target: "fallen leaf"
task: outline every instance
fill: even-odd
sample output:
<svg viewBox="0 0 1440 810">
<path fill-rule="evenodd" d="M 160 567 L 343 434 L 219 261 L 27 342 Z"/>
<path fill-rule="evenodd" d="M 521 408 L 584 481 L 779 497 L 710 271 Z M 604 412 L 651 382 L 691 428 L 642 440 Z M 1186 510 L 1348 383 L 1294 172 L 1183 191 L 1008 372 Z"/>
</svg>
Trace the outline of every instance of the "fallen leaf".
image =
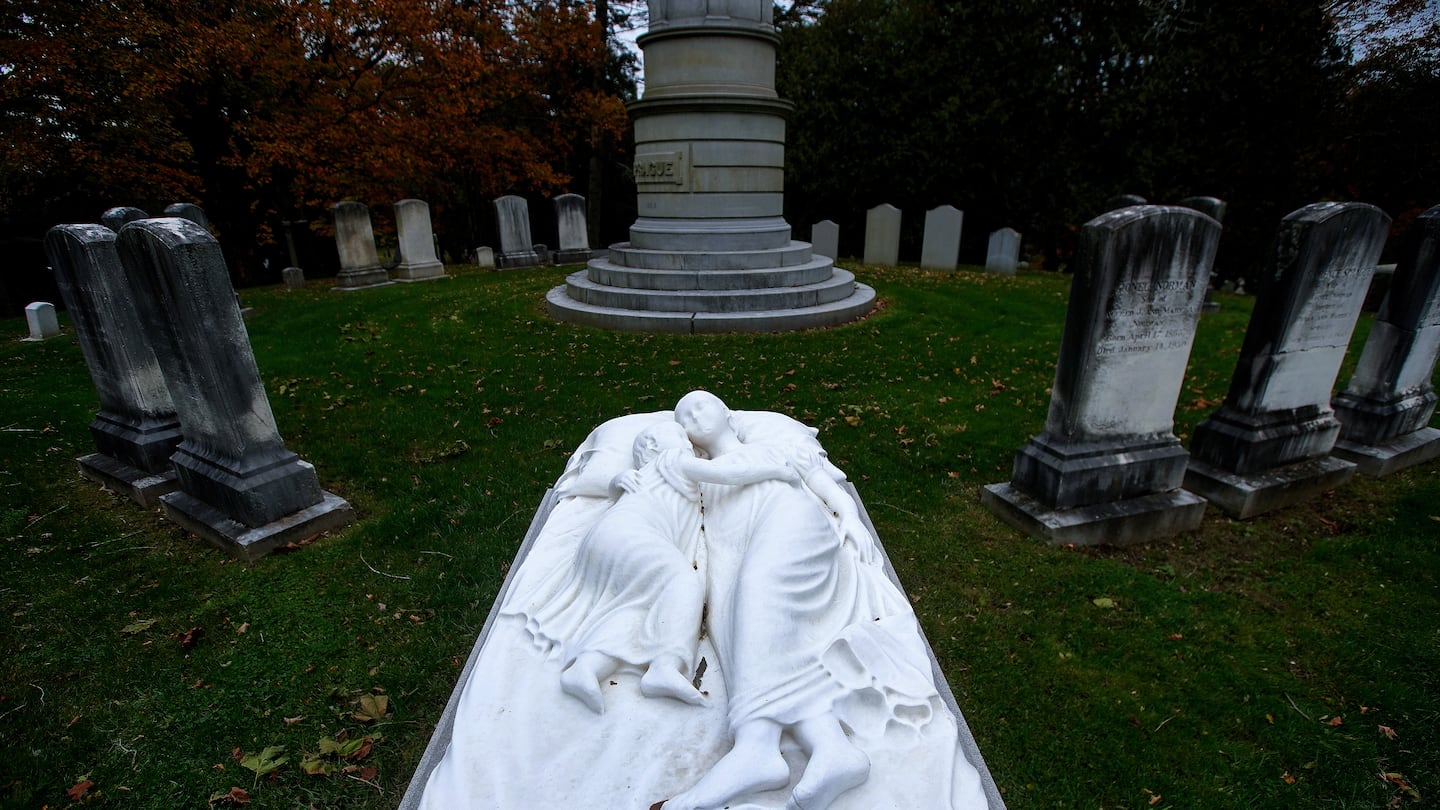
<svg viewBox="0 0 1440 810">
<path fill-rule="evenodd" d="M 305 720 L 306 716 L 300 715 L 302 716 L 286 717 L 282 718 L 285 725 L 290 726 L 295 725 Z"/>
<path fill-rule="evenodd" d="M 67 790 L 66 793 L 70 800 L 78 802 L 93 786 L 93 782 L 88 779 L 84 779 Z"/>
<path fill-rule="evenodd" d="M 377 768 L 374 766 L 366 766 L 361 768 L 358 775 L 360 779 L 369 782 L 373 782 L 377 774 Z"/>
<path fill-rule="evenodd" d="M 375 722 L 385 718 L 389 711 L 389 696 L 381 695 L 366 694 L 361 696 L 358 702 L 360 707 L 351 715 L 357 720 L 363 722 Z"/>
<path fill-rule="evenodd" d="M 1390 740 L 1394 740 L 1398 739 L 1398 735 L 1393 728 L 1383 725 L 1379 725 L 1378 728 L 1379 732 Z"/>
<path fill-rule="evenodd" d="M 246 633 L 248 630 L 250 625 L 248 621 L 239 625 L 236 629 L 237 635 Z"/>
<path fill-rule="evenodd" d="M 183 649 L 188 650 L 193 648 L 202 636 L 204 632 L 203 628 L 197 626 L 188 630 L 180 636 L 179 641 Z"/>
<path fill-rule="evenodd" d="M 1117 604 L 1114 599 L 1106 597 L 1092 598 L 1092 604 L 1103 609 L 1110 609 L 1115 608 Z"/>
<path fill-rule="evenodd" d="M 1289 784 L 1293 784 L 1296 782 L 1296 778 L 1291 775 L 1289 771 L 1287 771 L 1281 776 L 1282 780 Z"/>
<path fill-rule="evenodd" d="M 244 767 L 255 772 L 257 777 L 269 775 L 277 771 L 284 763 L 288 761 L 288 757 L 280 756 L 284 751 L 284 746 L 268 746 L 259 753 L 245 756 L 240 759 L 240 764 Z"/>
<path fill-rule="evenodd" d="M 153 619 L 145 619 L 131 623 L 120 630 L 121 634 L 126 636 L 135 635 L 145 631 L 155 624 L 157 620 Z"/>
<path fill-rule="evenodd" d="M 227 792 L 214 794 L 208 799 L 208 804 L 225 803 L 235 805 L 244 805 L 250 802 L 250 794 L 245 790 L 239 787 L 232 787 Z"/>
<path fill-rule="evenodd" d="M 1337 715 L 1331 718 L 1326 724 L 1331 727 L 1334 727 L 1342 725 L 1343 721 L 1342 717 Z"/>
</svg>

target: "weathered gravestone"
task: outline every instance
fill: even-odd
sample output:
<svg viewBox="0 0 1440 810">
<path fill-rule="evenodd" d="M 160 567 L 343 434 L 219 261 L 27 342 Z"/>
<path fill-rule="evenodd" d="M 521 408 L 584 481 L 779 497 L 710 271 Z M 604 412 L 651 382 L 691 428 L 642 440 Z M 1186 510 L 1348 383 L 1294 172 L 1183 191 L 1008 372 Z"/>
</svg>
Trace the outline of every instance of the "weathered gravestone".
<svg viewBox="0 0 1440 810">
<path fill-rule="evenodd" d="M 97 452 L 76 459 L 83 475 L 148 508 L 158 504 L 158 498 L 176 487 L 170 456 L 182 437 L 177 414 L 134 298 L 135 291 L 126 276 L 116 249 L 116 234 L 104 225 L 57 225 L 45 236 L 46 251 L 99 400 L 100 409 L 89 428 Z"/>
<path fill-rule="evenodd" d="M 1186 198 L 1178 202 L 1180 206 L 1193 209 L 1202 212 L 1223 225 L 1227 207 L 1226 203 L 1218 198 L 1206 196 L 1196 196 Z M 1203 307 L 1207 310 L 1220 310 L 1220 304 L 1214 300 L 1213 291 L 1214 274 L 1212 274 L 1212 285 L 1206 292 L 1206 299 Z"/>
<path fill-rule="evenodd" d="M 921 268 L 945 270 L 953 270 L 957 267 L 963 220 L 963 212 L 950 205 L 944 205 L 928 211 L 925 219 L 921 263 Z"/>
<path fill-rule="evenodd" d="M 986 272 L 1013 276 L 1019 263 L 1019 253 L 1021 245 L 1021 234 L 1013 229 L 1006 227 L 993 232 L 989 236 L 987 247 Z"/>
<path fill-rule="evenodd" d="M 141 209 L 133 207 L 117 206 L 106 210 L 102 215 L 100 221 L 103 226 L 117 232 L 124 224 L 140 219 L 148 218 L 148 214 Z"/>
<path fill-rule="evenodd" d="M 623 416 L 602 424 L 576 449 L 554 489 L 547 492 L 458 685 L 400 805 L 402 810 L 658 807 L 837 810 L 1001 810 L 1004 805 L 853 487 L 825 457 L 814 430 L 777 412 L 733 411 L 707 392 L 692 392 L 671 410 Z M 625 494 L 612 494 L 610 481 L 621 474 L 630 483 Z M 806 485 L 775 478 L 798 468 Z M 565 763 L 565 778 L 553 778 L 557 763 Z"/>
<path fill-rule="evenodd" d="M 578 194 L 568 193 L 553 198 L 552 202 L 554 206 L 557 224 L 558 247 L 553 256 L 555 264 L 571 264 L 587 262 L 591 257 L 591 253 L 586 215 L 586 198 Z"/>
<path fill-rule="evenodd" d="M 493 200 L 497 221 L 497 231 L 500 247 L 495 256 L 498 269 L 507 269 L 537 266 L 541 264 L 541 260 L 532 243 L 528 203 L 523 197 L 508 195 Z"/>
<path fill-rule="evenodd" d="M 814 224 L 812 228 L 812 255 L 826 257 L 833 260 L 838 258 L 839 248 L 839 227 L 837 223 L 827 219 Z"/>
<path fill-rule="evenodd" d="M 341 266 L 333 289 L 340 291 L 350 291 L 392 284 L 385 269 L 380 265 L 368 206 L 357 201 L 346 201 L 332 206 L 336 244 Z"/>
<path fill-rule="evenodd" d="M 303 289 L 305 285 L 305 278 L 303 269 L 296 266 L 291 266 L 282 269 L 282 278 L 286 288 L 292 290 Z"/>
<path fill-rule="evenodd" d="M 413 282 L 445 278 L 444 266 L 437 256 L 428 203 L 413 198 L 399 201 L 395 206 L 399 251 L 401 260 L 396 269 L 396 280 L 402 282 Z"/>
<path fill-rule="evenodd" d="M 27 342 L 37 342 L 61 335 L 61 333 L 54 305 L 49 302 L 39 301 L 28 304 L 25 308 L 25 312 L 29 336 L 23 340 Z"/>
<path fill-rule="evenodd" d="M 173 203 L 164 209 L 164 216 L 185 218 L 207 229 L 210 227 L 210 221 L 202 208 L 198 205 L 191 203 Z"/>
<path fill-rule="evenodd" d="M 881 204 L 867 211 L 863 263 L 886 266 L 896 266 L 898 261 L 902 211 L 891 204 Z"/>
<path fill-rule="evenodd" d="M 1414 222 L 1403 262 L 1397 266 L 1389 292 L 1374 322 L 1355 371 L 1345 391 L 1331 402 L 1342 427 L 1333 454 L 1357 464 L 1361 473 L 1378 477 L 1440 456 L 1440 430 L 1428 426 L 1438 401 L 1431 381 L 1440 351 L 1440 206 L 1432 207 Z"/>
<path fill-rule="evenodd" d="M 1146 198 L 1136 194 L 1122 194 L 1109 198 L 1104 205 L 1104 209 L 1106 212 L 1118 210 L 1130 206 L 1145 205 L 1147 202 Z"/>
<path fill-rule="evenodd" d="M 1179 207 L 1127 207 L 1099 216 L 1083 227 L 1045 430 L 1016 452 L 1011 482 L 984 487 L 981 500 L 1005 521 L 1052 544 L 1122 544 L 1142 542 L 1196 528 L 1204 514 L 1205 501 L 1182 488 L 1188 455 L 1173 432 L 1174 415 L 1220 232 L 1219 223 L 1197 212 Z"/>
<path fill-rule="evenodd" d="M 483 269 L 496 269 L 495 254 L 493 248 L 486 246 L 476 247 L 475 256 L 475 263 Z"/>
<path fill-rule="evenodd" d="M 166 516 L 218 547 L 251 561 L 290 541 L 352 522 L 354 514 L 346 501 L 321 489 L 313 466 L 286 448 L 279 434 L 236 301 L 219 244 L 205 229 L 185 219 L 148 219 L 126 225 L 119 234 L 119 252 L 144 325 L 174 401 L 181 422 L 182 439 L 172 457 L 180 490 L 160 497 Z"/>
<path fill-rule="evenodd" d="M 1329 455 L 1341 427 L 1330 405 L 1332 391 L 1391 219 L 1376 207 L 1357 203 L 1316 203 L 1297 210 L 1282 220 L 1272 258 L 1264 274 L 1227 397 L 1221 408 L 1196 427 L 1191 445 L 1191 461 L 1184 485 L 1234 517 L 1246 518 L 1287 505 L 1348 481 L 1356 465 Z"/>
</svg>

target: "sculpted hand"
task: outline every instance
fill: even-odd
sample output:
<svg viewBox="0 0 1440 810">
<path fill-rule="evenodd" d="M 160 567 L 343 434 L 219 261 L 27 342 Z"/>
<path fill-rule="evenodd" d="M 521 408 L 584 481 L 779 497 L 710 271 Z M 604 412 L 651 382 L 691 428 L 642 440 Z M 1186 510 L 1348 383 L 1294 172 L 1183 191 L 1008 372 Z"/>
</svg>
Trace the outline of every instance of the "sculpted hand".
<svg viewBox="0 0 1440 810">
<path fill-rule="evenodd" d="M 854 544 L 861 561 L 867 564 L 876 564 L 879 559 L 878 551 L 874 538 L 861 520 L 856 516 L 841 516 L 840 529 L 844 539 Z"/>
<path fill-rule="evenodd" d="M 640 487 L 640 478 L 638 470 L 630 470 L 616 476 L 611 483 L 612 494 L 618 495 L 621 491 L 628 493 L 635 493 Z"/>
</svg>

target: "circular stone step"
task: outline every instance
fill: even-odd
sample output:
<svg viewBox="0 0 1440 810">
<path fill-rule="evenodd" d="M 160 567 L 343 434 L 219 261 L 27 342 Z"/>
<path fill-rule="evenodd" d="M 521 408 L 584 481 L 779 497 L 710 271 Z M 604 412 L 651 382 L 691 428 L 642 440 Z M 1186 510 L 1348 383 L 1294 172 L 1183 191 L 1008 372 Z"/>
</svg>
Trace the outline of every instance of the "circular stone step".
<svg viewBox="0 0 1440 810">
<path fill-rule="evenodd" d="M 772 249 L 728 251 L 668 251 L 637 248 L 630 243 L 611 245 L 609 259 L 616 265 L 636 269 L 679 271 L 738 270 L 796 266 L 807 263 L 812 259 L 811 244 L 792 240 L 786 247 Z"/>
<path fill-rule="evenodd" d="M 571 274 L 566 282 L 567 295 L 573 300 L 601 307 L 658 312 L 691 312 L 724 313 L 795 309 L 823 305 L 847 298 L 854 291 L 854 275 L 847 271 L 836 269 L 828 279 L 817 283 L 787 287 L 773 287 L 733 290 L 645 290 L 597 284 L 584 271 Z"/>
<path fill-rule="evenodd" d="M 855 283 L 853 292 L 846 298 L 819 306 L 745 312 L 713 313 L 691 312 L 654 312 L 592 305 L 570 299 L 566 285 L 556 286 L 546 295 L 550 317 L 563 322 L 627 332 L 668 333 L 781 332 L 836 326 L 852 321 L 868 313 L 875 305 L 875 291 L 865 284 Z"/>
<path fill-rule="evenodd" d="M 612 259 L 597 259 L 589 261 L 586 272 L 591 282 L 606 286 L 642 290 L 706 290 L 729 291 L 775 288 L 791 288 L 822 283 L 834 275 L 833 261 L 827 257 L 814 257 L 803 263 L 790 266 L 771 266 L 747 269 L 675 270 L 635 268 L 618 263 Z"/>
</svg>

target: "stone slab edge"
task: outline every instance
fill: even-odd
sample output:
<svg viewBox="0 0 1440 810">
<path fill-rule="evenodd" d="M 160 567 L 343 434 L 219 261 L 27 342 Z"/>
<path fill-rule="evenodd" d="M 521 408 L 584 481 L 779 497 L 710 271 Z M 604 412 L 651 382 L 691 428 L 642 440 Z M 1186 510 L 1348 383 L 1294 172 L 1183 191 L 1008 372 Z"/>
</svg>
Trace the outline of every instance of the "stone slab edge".
<svg viewBox="0 0 1440 810">
<path fill-rule="evenodd" d="M 1205 499 L 1184 489 L 1093 505 L 1054 510 L 1006 482 L 983 487 L 980 496 L 981 502 L 1006 523 L 1030 536 L 1040 538 L 1052 546 L 1071 545 L 1131 545 L 1162 539 L 1198 528 L 1202 522 L 1207 503 Z"/>
<path fill-rule="evenodd" d="M 523 563 L 557 500 L 553 487 L 546 492 L 475 644 L 448 702 L 397 810 L 414 810 L 418 807 L 430 775 L 448 748 L 462 691 L 467 683 L 518 569 Z M 1005 810 L 1004 801 L 936 658 L 927 638 L 922 634 L 931 662 L 933 677 L 940 695 L 955 719 L 961 748 L 966 758 L 978 771 L 990 810 Z M 841 484 L 855 499 L 864 522 L 876 539 L 887 576 L 900 588 L 898 578 L 861 498 L 851 482 Z"/>
<path fill-rule="evenodd" d="M 166 517 L 215 546 L 247 562 L 255 561 L 288 542 L 299 540 L 315 533 L 341 527 L 354 522 L 355 514 L 349 503 L 334 494 L 322 490 L 322 500 L 314 505 L 257 528 L 251 528 L 230 518 L 208 504 L 182 491 L 175 491 L 161 497 L 160 501 Z"/>
<path fill-rule="evenodd" d="M 76 458 L 78 469 L 83 476 L 98 483 L 109 491 L 130 499 L 145 508 L 152 508 L 160 503 L 160 497 L 179 488 L 173 470 L 162 474 L 151 473 L 104 454 L 94 453 Z"/>
<path fill-rule="evenodd" d="M 1322 457 L 1246 476 L 1237 475 L 1191 459 L 1185 475 L 1185 488 L 1203 497 L 1232 517 L 1243 520 L 1311 498 L 1326 490 L 1342 485 L 1355 475 L 1357 468 L 1355 464 L 1333 456 Z"/>
<path fill-rule="evenodd" d="M 1381 477 L 1440 457 L 1440 430 L 1427 427 L 1382 444 L 1373 446 L 1352 443 L 1344 440 L 1337 440 L 1332 450 L 1332 454 L 1357 465 L 1359 473 L 1370 477 Z"/>
<path fill-rule="evenodd" d="M 856 320 L 870 312 L 875 307 L 876 295 L 872 287 L 857 282 L 852 296 L 828 304 L 790 309 L 726 313 L 668 312 L 635 310 L 596 306 L 571 299 L 564 284 L 553 288 L 546 295 L 549 316 L 558 321 L 619 331 L 687 334 L 745 332 L 780 332 L 837 326 Z"/>
</svg>

